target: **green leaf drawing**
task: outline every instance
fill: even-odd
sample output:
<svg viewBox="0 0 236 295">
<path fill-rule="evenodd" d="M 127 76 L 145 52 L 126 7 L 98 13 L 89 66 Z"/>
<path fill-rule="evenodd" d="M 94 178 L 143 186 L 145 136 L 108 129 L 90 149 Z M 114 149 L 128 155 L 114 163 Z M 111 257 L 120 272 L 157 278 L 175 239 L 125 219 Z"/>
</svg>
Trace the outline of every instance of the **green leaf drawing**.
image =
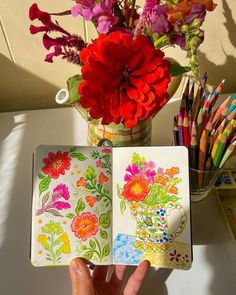
<svg viewBox="0 0 236 295">
<path fill-rule="evenodd" d="M 46 176 L 40 173 L 38 173 L 38 177 L 41 179 L 45 178 Z"/>
<path fill-rule="evenodd" d="M 61 215 L 58 211 L 54 209 L 50 209 L 50 210 L 45 211 L 53 215 L 54 216 L 58 216 L 63 217 L 63 215 Z"/>
<path fill-rule="evenodd" d="M 108 233 L 104 230 L 100 229 L 100 236 L 104 239 L 108 239 Z"/>
<path fill-rule="evenodd" d="M 111 211 L 110 209 L 107 213 L 103 214 L 100 215 L 99 220 L 99 225 L 103 228 L 109 228 L 111 223 Z"/>
<path fill-rule="evenodd" d="M 103 247 L 102 252 L 102 257 L 105 257 L 109 255 L 110 253 L 110 244 L 107 244 Z"/>
<path fill-rule="evenodd" d="M 73 218 L 74 216 L 74 214 L 73 213 L 69 213 L 65 216 L 68 218 Z"/>
<path fill-rule="evenodd" d="M 69 151 L 70 153 L 75 152 L 77 148 L 76 147 L 72 147 Z"/>
<path fill-rule="evenodd" d="M 90 239 L 89 242 L 89 246 L 92 248 L 90 249 L 95 249 L 96 248 L 96 244 L 93 239 Z"/>
<path fill-rule="evenodd" d="M 43 194 L 41 193 L 47 190 L 51 181 L 51 180 L 50 176 L 48 176 L 44 178 L 40 181 L 39 186 L 39 195 Z"/>
<path fill-rule="evenodd" d="M 120 203 L 120 210 L 122 214 L 123 216 L 123 214 L 126 209 L 126 205 L 125 200 L 122 200 Z"/>
<path fill-rule="evenodd" d="M 82 257 L 88 260 L 90 260 L 92 257 L 94 252 L 92 251 L 88 251 L 84 253 L 83 252 Z"/>
<path fill-rule="evenodd" d="M 87 157 L 86 157 L 81 153 L 70 153 L 70 157 L 75 158 L 81 161 L 83 161 L 87 159 Z"/>
<path fill-rule="evenodd" d="M 75 213 L 79 215 L 84 209 L 85 207 L 85 203 L 84 203 L 82 198 L 80 198 L 77 203 L 77 206 L 75 210 Z"/>
<path fill-rule="evenodd" d="M 118 183 L 117 186 L 117 194 L 119 198 L 122 198 L 122 189 L 120 185 Z"/>
<path fill-rule="evenodd" d="M 94 167 L 90 166 L 89 166 L 86 171 L 84 175 L 86 177 L 84 178 L 92 179 L 96 178 L 96 172 Z"/>
<path fill-rule="evenodd" d="M 42 207 L 44 207 L 49 198 L 50 197 L 49 192 L 43 196 L 42 201 Z"/>
</svg>

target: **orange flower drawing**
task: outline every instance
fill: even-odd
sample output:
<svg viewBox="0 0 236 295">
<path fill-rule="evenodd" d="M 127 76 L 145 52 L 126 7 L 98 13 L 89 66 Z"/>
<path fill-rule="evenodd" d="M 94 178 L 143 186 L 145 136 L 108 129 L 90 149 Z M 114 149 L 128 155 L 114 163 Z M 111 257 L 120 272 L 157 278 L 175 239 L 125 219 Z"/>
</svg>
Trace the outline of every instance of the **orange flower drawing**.
<svg viewBox="0 0 236 295">
<path fill-rule="evenodd" d="M 172 167 L 171 169 L 167 169 L 165 173 L 167 175 L 171 178 L 173 178 L 175 174 L 179 174 L 179 168 L 177 167 Z"/>
<path fill-rule="evenodd" d="M 174 186 L 170 187 L 171 188 L 167 191 L 170 193 L 177 195 L 178 194 L 178 190 L 177 187 Z"/>
<path fill-rule="evenodd" d="M 166 180 L 168 179 L 160 175 L 159 174 L 156 178 L 155 182 L 161 184 L 162 186 L 166 186 L 168 180 Z"/>
<path fill-rule="evenodd" d="M 89 213 L 91 212 L 85 212 L 87 213 L 83 213 L 80 215 L 75 216 L 72 221 L 71 228 L 75 235 L 75 236 L 84 241 L 93 236 L 98 232 L 98 219 L 96 215 Z"/>
<path fill-rule="evenodd" d="M 90 207 L 93 207 L 97 200 L 97 198 L 93 196 L 88 196 L 85 198 Z"/>
<path fill-rule="evenodd" d="M 67 152 L 61 153 L 63 152 L 59 151 L 55 153 L 49 152 L 48 154 L 48 158 L 44 158 L 42 162 L 46 165 L 42 168 L 43 173 L 50 176 L 51 178 L 56 179 L 58 178 L 60 174 L 64 175 L 65 174 L 65 170 L 69 170 L 71 163 L 71 158 L 67 156 L 70 154 Z"/>
<path fill-rule="evenodd" d="M 87 184 L 84 178 L 85 177 L 80 177 L 80 178 L 77 182 L 77 187 L 82 187 L 80 186 L 86 187 L 86 183 Z"/>
<path fill-rule="evenodd" d="M 103 183 L 108 181 L 108 178 L 102 171 L 99 176 L 98 182 L 101 184 L 103 184 Z"/>
<path fill-rule="evenodd" d="M 150 191 L 149 184 L 147 180 L 143 179 L 138 176 L 135 176 L 125 184 L 123 189 L 122 196 L 130 202 L 133 201 L 139 202 L 137 201 L 143 201 Z"/>
</svg>

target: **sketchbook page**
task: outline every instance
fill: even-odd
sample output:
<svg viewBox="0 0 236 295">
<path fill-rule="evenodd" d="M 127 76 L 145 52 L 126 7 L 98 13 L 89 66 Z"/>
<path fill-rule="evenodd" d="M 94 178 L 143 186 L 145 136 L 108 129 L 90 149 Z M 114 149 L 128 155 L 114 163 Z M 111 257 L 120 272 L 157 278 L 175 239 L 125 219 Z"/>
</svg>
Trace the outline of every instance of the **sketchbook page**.
<svg viewBox="0 0 236 295">
<path fill-rule="evenodd" d="M 85 258 L 95 264 L 111 264 L 111 201 L 111 148 L 103 147 L 80 147 L 58 146 L 39 146 L 36 150 L 34 158 L 33 198 L 32 215 L 32 226 L 31 261 L 33 265 L 38 266 L 61 265 L 68 265 L 71 259 L 79 256 Z"/>
<path fill-rule="evenodd" d="M 149 260 L 152 266 L 158 267 L 186 269 L 190 268 L 192 259 L 191 248 L 191 234 L 190 211 L 188 150 L 184 147 L 128 147 L 124 148 L 113 148 L 113 220 L 112 224 L 113 242 L 113 264 L 125 264 L 136 265 L 142 260 Z"/>
</svg>

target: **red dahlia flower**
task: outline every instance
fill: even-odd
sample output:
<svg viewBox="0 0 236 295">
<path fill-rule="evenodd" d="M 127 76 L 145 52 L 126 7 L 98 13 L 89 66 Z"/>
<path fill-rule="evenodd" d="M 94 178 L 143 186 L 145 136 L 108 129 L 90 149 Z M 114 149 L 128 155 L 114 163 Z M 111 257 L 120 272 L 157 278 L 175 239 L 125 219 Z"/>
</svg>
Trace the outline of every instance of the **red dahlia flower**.
<svg viewBox="0 0 236 295">
<path fill-rule="evenodd" d="M 80 103 L 82 107 L 89 109 L 90 115 L 95 119 L 102 118 L 102 124 L 108 124 L 112 122 L 117 124 L 123 122 L 127 127 L 131 128 L 135 126 L 139 120 L 145 120 L 153 115 L 165 105 L 169 97 L 167 90 L 168 84 L 170 80 L 170 75 L 168 71 L 170 65 L 169 62 L 163 59 L 164 55 L 162 51 L 155 49 L 153 44 L 149 41 L 148 37 L 141 35 L 134 39 L 130 34 L 119 32 L 113 32 L 108 35 L 100 35 L 98 39 L 92 44 L 82 50 L 80 56 L 83 65 L 82 70 L 83 81 L 79 85 L 78 91 L 81 96 Z"/>
</svg>

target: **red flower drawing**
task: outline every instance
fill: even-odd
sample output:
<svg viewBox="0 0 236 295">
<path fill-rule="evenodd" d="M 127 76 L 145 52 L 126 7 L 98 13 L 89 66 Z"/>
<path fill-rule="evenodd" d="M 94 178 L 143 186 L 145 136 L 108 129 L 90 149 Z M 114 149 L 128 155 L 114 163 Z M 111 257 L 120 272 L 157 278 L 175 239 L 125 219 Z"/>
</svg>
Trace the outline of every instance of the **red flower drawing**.
<svg viewBox="0 0 236 295">
<path fill-rule="evenodd" d="M 130 202 L 133 201 L 139 202 L 137 201 L 143 201 L 150 191 L 149 185 L 148 181 L 138 176 L 136 176 L 130 180 L 125 184 L 123 189 L 122 196 Z"/>
<path fill-rule="evenodd" d="M 117 31 L 107 35 L 101 34 L 94 43 L 89 45 L 81 51 L 80 56 L 83 65 L 81 70 L 83 79 L 79 86 L 78 91 L 81 96 L 80 103 L 83 107 L 89 109 L 90 115 L 95 119 L 102 118 L 102 124 L 108 124 L 112 122 L 118 123 L 122 122 L 128 127 L 133 127 L 137 124 L 139 120 L 145 120 L 153 115 L 165 105 L 169 97 L 167 90 L 168 84 L 170 80 L 170 75 L 168 71 L 170 63 L 163 59 L 164 55 L 162 51 L 155 49 L 147 36 L 141 35 L 135 39 L 129 34 Z"/>
<path fill-rule="evenodd" d="M 87 213 L 83 213 L 80 215 L 75 216 L 72 221 L 71 227 L 72 231 L 75 233 L 75 236 L 84 241 L 93 236 L 98 232 L 98 219 L 96 215 L 89 213 L 91 212 L 85 212 Z"/>
<path fill-rule="evenodd" d="M 51 178 L 56 179 L 58 178 L 60 174 L 64 175 L 65 174 L 65 170 L 69 170 L 71 162 L 71 158 L 67 156 L 70 154 L 67 152 L 61 153 L 63 152 L 59 151 L 55 153 L 49 152 L 48 154 L 48 158 L 44 158 L 43 161 L 43 162 L 45 165 L 42 169 L 44 173 L 45 174 L 50 176 Z"/>
</svg>

